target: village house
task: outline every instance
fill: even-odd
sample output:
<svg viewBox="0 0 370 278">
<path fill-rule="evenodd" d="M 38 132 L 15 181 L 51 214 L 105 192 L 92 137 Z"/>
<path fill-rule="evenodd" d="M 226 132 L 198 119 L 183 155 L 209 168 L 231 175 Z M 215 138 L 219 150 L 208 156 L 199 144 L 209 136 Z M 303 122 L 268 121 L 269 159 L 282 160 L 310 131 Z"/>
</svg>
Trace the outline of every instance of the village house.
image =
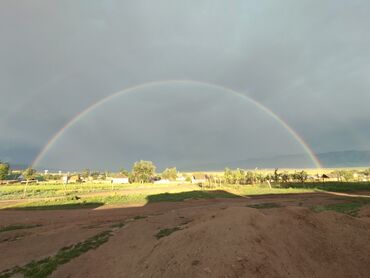
<svg viewBox="0 0 370 278">
<path fill-rule="evenodd" d="M 194 173 L 191 180 L 192 184 L 203 184 L 207 182 L 207 175 L 199 173 Z"/>
<path fill-rule="evenodd" d="M 325 181 L 339 181 L 339 177 L 335 174 L 330 173 L 328 174 L 323 174 L 321 177 L 322 180 Z"/>
<path fill-rule="evenodd" d="M 113 177 L 106 178 L 108 179 L 112 182 L 110 183 L 117 184 L 128 184 L 129 182 L 129 177 L 123 174 L 118 174 Z"/>
<path fill-rule="evenodd" d="M 170 180 L 166 179 L 162 179 L 158 180 L 154 180 L 153 183 L 156 184 L 169 184 L 172 182 Z"/>
<path fill-rule="evenodd" d="M 183 176 L 178 176 L 176 179 L 177 182 L 182 182 L 182 183 L 186 181 L 186 178 Z"/>
</svg>

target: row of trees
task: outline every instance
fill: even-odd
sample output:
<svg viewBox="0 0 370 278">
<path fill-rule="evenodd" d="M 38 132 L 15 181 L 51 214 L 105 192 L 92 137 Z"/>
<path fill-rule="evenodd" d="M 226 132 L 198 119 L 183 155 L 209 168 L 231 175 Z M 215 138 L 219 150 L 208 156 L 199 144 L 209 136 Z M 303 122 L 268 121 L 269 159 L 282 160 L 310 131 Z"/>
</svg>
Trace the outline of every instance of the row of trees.
<svg viewBox="0 0 370 278">
<path fill-rule="evenodd" d="M 176 179 L 178 175 L 177 169 L 175 167 L 171 168 L 167 168 L 159 175 L 156 174 L 156 166 L 151 161 L 147 161 L 141 160 L 142 161 L 135 162 L 132 168 L 132 169 L 131 173 L 125 170 L 121 170 L 121 173 L 124 174 L 129 177 L 129 178 L 131 182 L 146 183 L 153 182 L 153 181 L 161 179 L 176 180 Z"/>
<path fill-rule="evenodd" d="M 262 183 L 266 182 L 268 183 L 272 182 L 276 183 L 283 182 L 304 182 L 308 179 L 308 175 L 305 171 L 301 171 L 292 173 L 284 172 L 280 173 L 277 168 L 273 173 L 265 173 L 254 171 L 248 171 L 241 169 L 232 170 L 227 167 L 224 172 L 224 179 L 225 183 L 232 184 L 249 184 Z"/>
<path fill-rule="evenodd" d="M 11 174 L 11 170 L 9 164 L 4 162 L 1 162 L 0 160 L 0 180 L 4 180 L 8 178 Z M 24 178 L 28 180 L 28 179 L 32 179 L 34 178 L 36 174 L 36 170 L 32 169 L 33 168 L 28 168 L 21 173 Z"/>
<path fill-rule="evenodd" d="M 215 183 L 242 184 L 270 183 L 305 182 L 309 177 L 307 172 L 302 170 L 292 173 L 285 171 L 280 172 L 278 168 L 273 172 L 268 173 L 259 171 L 250 171 L 242 169 L 238 169 L 232 170 L 226 167 L 223 176 L 208 176 L 207 180 L 215 179 Z M 134 163 L 131 172 L 124 169 L 120 170 L 119 174 L 127 176 L 131 182 L 144 183 L 149 183 L 159 179 L 176 180 L 178 173 L 177 169 L 174 167 L 165 169 L 162 173 L 158 174 L 156 172 L 156 167 L 153 162 L 142 160 Z M 370 178 L 370 169 L 366 169 L 361 171 L 353 170 L 334 170 L 329 175 L 335 178 L 339 181 L 343 181 L 360 180 L 360 177 Z M 112 175 L 106 172 L 89 171 L 91 170 L 86 169 L 79 174 L 82 178 L 103 179 Z M 10 177 L 11 171 L 9 164 L 0 161 L 0 181 Z M 28 180 L 36 178 L 36 172 L 33 168 L 28 168 L 21 173 L 24 179 Z M 46 174 L 41 177 L 48 180 L 56 180 L 61 178 L 61 175 Z M 320 178 L 319 176 L 315 176 L 316 180 Z M 186 180 L 190 182 L 190 177 Z"/>
<path fill-rule="evenodd" d="M 0 180 L 5 180 L 9 174 L 10 170 L 9 164 L 8 163 L 4 163 L 0 161 Z"/>
<path fill-rule="evenodd" d="M 130 182 L 145 183 L 149 183 L 159 179 L 177 180 L 178 172 L 176 168 L 177 167 L 167 168 L 160 174 L 156 174 L 156 167 L 152 161 L 140 160 L 142 161 L 135 162 L 132 168 L 131 172 L 125 169 L 121 169 L 119 172 L 120 175 L 123 175 L 129 178 Z M 86 169 L 81 173 L 81 177 L 86 178 L 91 177 L 94 179 L 100 178 L 104 178 L 113 174 L 96 172 L 92 172 L 88 169 Z"/>
<path fill-rule="evenodd" d="M 178 174 L 177 167 L 167 168 L 160 174 L 156 174 L 156 167 L 153 162 L 141 160 L 142 161 L 135 162 L 132 168 L 131 172 L 124 169 L 120 170 L 120 174 L 129 177 L 131 182 L 146 183 L 152 182 L 157 179 L 161 179 L 176 180 Z M 111 174 L 107 172 L 90 171 L 89 169 L 84 169 L 79 175 L 83 178 L 88 178 L 97 179 L 99 178 L 104 179 Z M 0 162 L 0 180 L 5 180 L 9 175 L 11 171 L 8 163 Z M 27 180 L 31 179 L 36 178 L 36 169 L 28 168 L 20 174 Z M 57 180 L 61 178 L 61 175 L 45 174 L 41 177 L 44 179 L 51 180 Z"/>
</svg>

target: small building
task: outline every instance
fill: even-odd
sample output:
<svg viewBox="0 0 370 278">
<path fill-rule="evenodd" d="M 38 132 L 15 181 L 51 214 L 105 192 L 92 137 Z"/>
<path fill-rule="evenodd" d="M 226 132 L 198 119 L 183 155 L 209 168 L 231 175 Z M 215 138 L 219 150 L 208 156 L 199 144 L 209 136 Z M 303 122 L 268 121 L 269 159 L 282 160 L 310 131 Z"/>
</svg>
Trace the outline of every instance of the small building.
<svg viewBox="0 0 370 278">
<path fill-rule="evenodd" d="M 323 174 L 321 177 L 323 181 L 339 181 L 339 177 L 337 175 L 333 174 Z"/>
<path fill-rule="evenodd" d="M 111 183 L 116 184 L 128 184 L 129 182 L 129 177 L 125 176 L 127 175 L 121 174 L 117 174 L 119 175 L 115 175 L 115 176 L 110 178 L 111 182 Z"/>
<path fill-rule="evenodd" d="M 178 176 L 176 179 L 177 182 L 185 182 L 186 180 L 187 179 L 183 176 Z"/>
<path fill-rule="evenodd" d="M 0 180 L 0 185 L 12 184 L 20 182 L 17 180 Z"/>
<path fill-rule="evenodd" d="M 194 173 L 192 176 L 191 180 L 192 184 L 202 184 L 206 183 L 208 178 L 207 175 L 199 173 Z"/>
<path fill-rule="evenodd" d="M 81 183 L 84 181 L 80 178 L 82 177 L 78 174 L 74 175 L 73 175 L 67 178 L 67 183 Z"/>
<path fill-rule="evenodd" d="M 69 175 L 65 175 L 62 177 L 62 181 L 64 184 L 68 184 L 69 177 L 67 176 Z"/>
<path fill-rule="evenodd" d="M 152 183 L 157 184 L 169 184 L 172 182 L 170 180 L 166 179 L 159 179 L 161 180 L 156 180 Z"/>
</svg>

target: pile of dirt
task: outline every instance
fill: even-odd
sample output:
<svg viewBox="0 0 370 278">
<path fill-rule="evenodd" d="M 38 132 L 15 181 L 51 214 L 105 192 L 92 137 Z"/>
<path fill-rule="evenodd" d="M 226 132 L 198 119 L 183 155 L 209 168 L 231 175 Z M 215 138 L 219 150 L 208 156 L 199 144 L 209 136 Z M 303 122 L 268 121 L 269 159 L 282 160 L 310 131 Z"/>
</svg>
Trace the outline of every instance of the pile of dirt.
<svg viewBox="0 0 370 278">
<path fill-rule="evenodd" d="M 360 210 L 359 214 L 357 215 L 360 217 L 364 220 L 370 221 L 370 205 L 366 205 L 368 206 L 363 206 Z"/>
<path fill-rule="evenodd" d="M 203 215 L 198 223 L 191 223 L 188 227 L 165 238 L 145 259 L 142 265 L 138 265 L 136 275 L 144 277 L 368 277 L 370 270 L 370 240 L 369 225 L 351 217 L 331 212 L 316 214 L 307 209 L 299 208 L 288 208 L 265 211 L 239 207 L 234 207 Z"/>
<path fill-rule="evenodd" d="M 192 208 L 176 210 L 133 222 L 119 230 L 108 242 L 94 251 L 89 252 L 61 267 L 51 276 L 56 277 L 260 277 L 369 277 L 370 269 L 370 223 L 361 219 L 334 212 L 316 213 L 307 208 L 297 207 L 288 207 L 265 209 L 257 209 L 239 205 L 235 206 Z M 158 239 L 156 237 L 161 230 L 164 236 Z"/>
</svg>

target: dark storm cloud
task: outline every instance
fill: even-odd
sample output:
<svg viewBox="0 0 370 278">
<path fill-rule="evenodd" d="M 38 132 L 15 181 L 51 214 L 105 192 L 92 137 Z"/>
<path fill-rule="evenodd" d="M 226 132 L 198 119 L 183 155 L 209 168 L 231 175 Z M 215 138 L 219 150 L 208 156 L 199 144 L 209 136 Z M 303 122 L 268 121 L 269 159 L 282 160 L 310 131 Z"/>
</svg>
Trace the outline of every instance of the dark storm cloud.
<svg viewBox="0 0 370 278">
<path fill-rule="evenodd" d="M 279 154 L 294 154 L 303 152 L 302 148 L 276 120 L 249 101 L 229 92 L 204 85 L 184 83 L 167 83 L 136 90 L 119 96 L 104 104 L 92 110 L 64 132 L 37 165 L 49 165 L 61 169 L 65 169 L 65 162 L 69 160 L 67 169 L 77 169 L 83 165 L 102 170 L 107 168 L 116 170 L 118 166 L 127 168 L 139 159 L 151 159 L 161 168 L 175 165 L 182 169 L 190 169 L 196 165 L 216 164 L 221 161 L 239 161 L 244 159 L 263 156 L 267 157 Z"/>
<path fill-rule="evenodd" d="M 146 1 L 19 1 L 3 0 L 0 4 L 0 91 L 1 95 L 0 110 L 0 159 L 19 160 L 19 154 L 12 156 L 10 149 L 24 149 L 24 160 L 29 162 L 54 134 L 79 112 L 104 97 L 129 86 L 150 81 L 173 79 L 195 79 L 219 84 L 235 89 L 260 101 L 286 120 L 317 151 L 325 151 L 369 148 L 368 120 L 370 116 L 369 104 L 370 72 L 370 4 L 365 1 Z M 157 137 L 158 144 L 164 146 L 168 143 L 165 138 Z M 169 109 L 168 114 L 178 113 L 178 109 Z M 107 111 L 105 115 L 115 117 Z M 135 152 L 134 144 L 131 149 Z"/>
</svg>

